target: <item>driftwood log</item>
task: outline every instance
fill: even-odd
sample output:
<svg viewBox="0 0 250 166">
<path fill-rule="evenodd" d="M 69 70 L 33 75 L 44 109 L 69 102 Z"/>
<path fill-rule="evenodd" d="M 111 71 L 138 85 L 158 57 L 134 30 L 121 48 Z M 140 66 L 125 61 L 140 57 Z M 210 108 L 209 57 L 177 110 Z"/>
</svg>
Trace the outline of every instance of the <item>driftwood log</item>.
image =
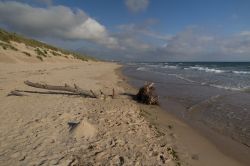
<svg viewBox="0 0 250 166">
<path fill-rule="evenodd" d="M 52 91 L 48 91 L 44 92 L 38 91 L 20 90 L 14 90 L 9 93 L 8 96 L 26 96 L 26 95 L 22 93 L 31 93 L 50 94 L 55 94 L 74 95 L 78 95 L 80 96 L 93 98 L 104 99 L 104 101 L 107 97 L 111 97 L 113 100 L 115 97 L 115 91 L 116 90 L 112 89 L 112 93 L 111 95 L 107 95 L 102 91 L 100 89 L 100 94 L 96 93 L 92 90 L 84 90 L 79 87 L 75 84 L 73 85 L 75 86 L 71 86 L 67 84 L 66 84 L 63 86 L 51 85 L 43 83 L 36 83 L 26 80 L 28 81 L 24 81 L 24 84 L 36 88 L 50 90 L 54 90 Z"/>
<path fill-rule="evenodd" d="M 34 83 L 30 81 L 24 81 L 25 84 L 32 87 L 43 89 L 52 90 L 63 91 L 70 92 L 74 94 L 86 97 L 97 98 L 98 98 L 96 94 L 91 90 L 90 91 L 84 90 L 80 88 L 75 84 L 74 83 L 74 87 L 71 86 L 66 84 L 63 86 L 58 86 L 45 84 L 39 83 Z"/>
<path fill-rule="evenodd" d="M 155 94 L 155 90 L 154 83 L 146 83 L 144 86 L 139 89 L 139 91 L 136 96 L 136 100 L 139 102 L 150 105 L 158 105 L 159 103 L 159 99 L 157 95 Z"/>
</svg>

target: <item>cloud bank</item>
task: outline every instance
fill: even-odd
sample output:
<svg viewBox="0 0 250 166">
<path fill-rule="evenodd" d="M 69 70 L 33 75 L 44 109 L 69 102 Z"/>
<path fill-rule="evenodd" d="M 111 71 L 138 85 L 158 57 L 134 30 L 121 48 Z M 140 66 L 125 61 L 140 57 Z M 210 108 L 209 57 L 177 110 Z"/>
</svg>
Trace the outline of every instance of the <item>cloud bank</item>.
<svg viewBox="0 0 250 166">
<path fill-rule="evenodd" d="M 191 59 L 195 60 L 196 58 L 200 58 L 206 60 L 210 60 L 210 58 L 214 58 L 212 60 L 220 59 L 231 60 L 239 59 L 246 60 L 246 59 L 250 60 L 250 35 L 249 31 L 245 31 L 236 33 L 229 36 L 219 36 L 214 34 L 210 34 L 200 31 L 200 29 L 196 27 L 192 28 L 187 28 L 183 31 L 174 36 L 169 40 L 167 41 L 166 45 L 163 49 L 163 51 L 174 56 L 178 57 L 182 57 L 185 59 Z"/>
<path fill-rule="evenodd" d="M 67 40 L 86 40 L 97 43 L 105 45 L 109 47 L 115 47 L 117 43 L 115 39 L 111 37 L 105 27 L 94 19 L 90 17 L 83 11 L 79 9 L 73 10 L 67 7 L 63 6 L 49 6 L 45 8 L 34 7 L 27 4 L 11 1 L 9 2 L 0 2 L 0 22 L 13 30 L 21 32 L 30 36 L 45 37 L 54 37 Z"/>
</svg>

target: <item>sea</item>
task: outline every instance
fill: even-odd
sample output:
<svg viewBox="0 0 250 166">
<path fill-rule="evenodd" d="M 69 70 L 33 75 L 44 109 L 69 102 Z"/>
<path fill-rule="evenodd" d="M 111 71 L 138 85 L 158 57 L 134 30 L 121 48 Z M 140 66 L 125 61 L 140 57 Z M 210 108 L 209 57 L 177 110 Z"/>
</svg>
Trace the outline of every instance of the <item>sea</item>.
<svg viewBox="0 0 250 166">
<path fill-rule="evenodd" d="M 137 62 L 135 63 L 126 63 L 123 69 L 123 73 L 130 78 L 130 83 L 138 88 L 146 82 L 151 82 L 155 83 L 156 91 L 160 99 L 160 106 L 171 113 L 185 121 L 196 128 L 201 128 L 201 126 L 210 130 L 220 135 L 222 135 L 240 144 L 249 149 L 250 147 L 250 62 Z"/>
</svg>

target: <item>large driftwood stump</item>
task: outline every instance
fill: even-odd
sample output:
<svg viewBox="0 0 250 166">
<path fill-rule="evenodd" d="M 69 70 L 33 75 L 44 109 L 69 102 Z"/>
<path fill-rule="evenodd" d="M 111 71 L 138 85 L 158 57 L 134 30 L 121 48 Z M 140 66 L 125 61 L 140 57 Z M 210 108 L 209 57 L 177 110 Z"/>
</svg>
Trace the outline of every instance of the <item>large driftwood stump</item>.
<svg viewBox="0 0 250 166">
<path fill-rule="evenodd" d="M 139 89 L 139 91 L 136 96 L 136 100 L 142 103 L 144 103 L 150 105 L 157 105 L 159 104 L 158 97 L 155 93 L 155 89 L 153 85 L 155 84 L 152 83 L 146 83 L 144 86 Z"/>
</svg>

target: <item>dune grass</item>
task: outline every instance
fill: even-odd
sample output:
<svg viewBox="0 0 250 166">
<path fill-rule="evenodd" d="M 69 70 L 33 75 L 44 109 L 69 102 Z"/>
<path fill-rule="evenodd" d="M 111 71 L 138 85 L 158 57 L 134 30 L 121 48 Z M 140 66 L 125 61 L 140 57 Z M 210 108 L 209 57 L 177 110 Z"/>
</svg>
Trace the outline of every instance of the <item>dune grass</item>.
<svg viewBox="0 0 250 166">
<path fill-rule="evenodd" d="M 36 47 L 35 51 L 39 57 L 40 56 L 47 57 L 47 56 L 41 49 L 37 48 Z"/>
<path fill-rule="evenodd" d="M 5 50 L 10 49 L 16 51 L 17 51 L 19 50 L 10 44 L 2 43 L 1 41 L 0 46 L 3 46 L 1 47 Z"/>
<path fill-rule="evenodd" d="M 0 40 L 6 43 L 10 43 L 12 41 L 20 43 L 24 43 L 26 46 L 30 46 L 36 48 L 42 48 L 47 49 L 47 50 L 40 51 L 42 50 L 36 50 L 37 53 L 40 57 L 41 55 L 43 56 L 47 54 L 47 51 L 48 50 L 52 50 L 54 52 L 60 52 L 63 54 L 69 55 L 69 54 L 73 55 L 76 59 L 79 59 L 85 61 L 91 60 L 93 61 L 97 61 L 96 59 L 87 55 L 80 54 L 72 51 L 68 51 L 60 48 L 55 47 L 45 43 L 32 39 L 27 38 L 15 33 L 8 32 L 0 28 Z M 2 45 L 3 49 L 8 49 L 10 44 L 5 46 L 5 45 L 3 46 L 1 42 L 1 47 Z M 12 46 L 14 48 L 10 48 L 14 50 L 14 49 L 18 50 L 16 48 Z M 56 55 L 52 53 L 52 54 L 56 56 Z"/>
<path fill-rule="evenodd" d="M 43 60 L 42 56 L 38 55 L 36 56 L 39 60 L 43 61 Z"/>
<path fill-rule="evenodd" d="M 31 57 L 31 54 L 27 52 L 23 51 L 22 53 L 29 57 Z"/>
</svg>

